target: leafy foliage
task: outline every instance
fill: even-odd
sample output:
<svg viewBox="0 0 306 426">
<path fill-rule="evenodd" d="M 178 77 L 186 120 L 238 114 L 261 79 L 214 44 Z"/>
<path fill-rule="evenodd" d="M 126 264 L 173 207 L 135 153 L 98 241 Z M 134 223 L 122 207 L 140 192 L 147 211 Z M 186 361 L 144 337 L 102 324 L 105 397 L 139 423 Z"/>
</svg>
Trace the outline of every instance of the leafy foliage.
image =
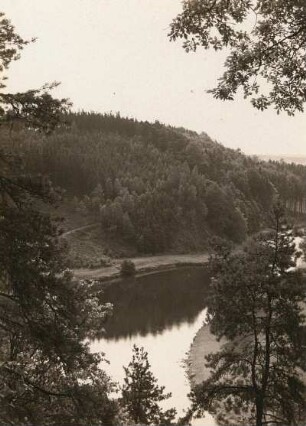
<svg viewBox="0 0 306 426">
<path fill-rule="evenodd" d="M 4 13 L 0 12 L 0 70 L 1 76 L 0 85 L 0 89 L 3 89 L 5 86 L 5 81 L 7 78 L 2 74 L 4 70 L 8 69 L 10 63 L 14 60 L 19 59 L 19 52 L 30 42 L 23 39 L 15 32 L 15 28 L 7 18 L 6 18 Z"/>
<path fill-rule="evenodd" d="M 19 125 L 49 133 L 57 127 L 61 121 L 63 114 L 67 113 L 72 104 L 66 99 L 56 99 L 51 96 L 49 91 L 57 86 L 59 83 L 45 84 L 41 89 L 28 90 L 27 92 L 14 94 L 0 92 L 0 125 L 7 124 L 11 127 Z M 28 44 L 36 39 L 29 40 L 25 40 L 17 34 L 14 27 L 9 20 L 5 17 L 4 13 L 0 12 L 0 90 L 6 87 L 5 82 L 7 78 L 3 73 L 8 69 L 11 62 L 19 59 L 21 50 Z"/>
<path fill-rule="evenodd" d="M 23 426 L 44 425 L 112 425 L 117 406 L 108 396 L 114 387 L 109 378 L 99 367 L 104 356 L 90 353 L 87 341 L 101 333 L 102 325 L 112 306 L 102 303 L 101 294 L 93 291 L 94 283 L 77 282 L 73 280 L 61 255 L 64 248 L 60 242 L 57 224 L 51 220 L 46 203 L 54 201 L 55 194 L 48 179 L 42 176 L 28 174 L 23 168 L 22 160 L 15 150 L 11 124 L 22 121 L 22 128 L 33 129 L 39 138 L 37 130 L 48 133 L 58 125 L 67 105 L 66 100 L 55 100 L 44 90 L 42 94 L 39 90 L 14 95 L 0 93 L 0 114 L 1 124 L 10 121 L 10 129 L 2 125 L 2 130 L 9 138 L 1 139 L 0 162 L 0 375 L 0 423 Z M 1 89 L 5 88 L 2 73 L 14 59 L 18 59 L 18 53 L 27 43 L 18 36 L 9 21 L 0 14 L 0 57 Z"/>
<path fill-rule="evenodd" d="M 63 247 L 58 238 L 59 234 L 56 224 L 52 223 L 43 203 L 42 195 L 47 199 L 52 197 L 52 191 L 45 180 L 23 176 L 16 169 L 16 162 L 10 159 L 15 166 L 14 175 L 9 167 L 5 176 L 1 176 L 0 231 L 0 331 L 1 340 L 0 355 L 1 398 L 0 423 L 21 425 L 62 424 L 111 424 L 115 411 L 115 404 L 109 400 L 108 395 L 112 388 L 110 380 L 99 367 L 102 357 L 98 355 L 90 354 L 88 345 L 84 341 L 100 335 L 106 315 L 110 312 L 111 305 L 101 303 L 101 296 L 93 291 L 93 283 L 75 282 L 67 269 L 62 257 Z"/>
<path fill-rule="evenodd" d="M 171 23 L 170 39 L 175 40 L 179 38 L 184 40 L 183 46 L 187 52 L 194 51 L 198 48 L 220 50 L 225 49 L 228 53 L 225 65 L 225 71 L 216 88 L 211 91 L 216 98 L 223 100 L 232 100 L 240 88 L 245 98 L 251 97 L 251 101 L 254 107 L 263 110 L 270 106 L 274 106 L 277 112 L 286 111 L 289 115 L 293 115 L 295 111 L 303 111 L 303 105 L 306 100 L 306 67 L 305 63 L 306 45 L 306 9 L 304 0 L 281 0 L 277 1 L 263 0 L 243 0 L 239 1 L 217 0 L 184 0 L 183 5 L 183 10 Z"/>
<path fill-rule="evenodd" d="M 274 211 L 274 228 L 269 232 L 257 235 L 246 245 L 243 253 L 230 253 L 226 250 L 220 251 L 212 260 L 213 279 L 212 284 L 212 295 L 209 305 L 208 318 L 211 330 L 218 339 L 224 338 L 220 351 L 207 357 L 207 368 L 211 369 L 211 376 L 194 390 L 193 399 L 196 409 L 207 409 L 217 414 L 220 421 L 228 421 L 232 417 L 230 424 L 255 424 L 261 426 L 267 423 L 295 424 L 305 420 L 306 413 L 305 394 L 306 389 L 302 377 L 306 369 L 303 345 L 304 324 L 305 318 L 302 305 L 305 301 L 305 280 L 300 271 L 294 269 L 295 263 L 295 246 L 292 237 L 285 224 L 281 208 L 278 204 Z"/>
<path fill-rule="evenodd" d="M 9 94 L 0 94 L 0 102 L 2 106 L 0 113 L 1 123 L 5 123 L 9 125 L 11 130 L 16 125 L 39 130 L 46 134 L 50 134 L 63 120 L 63 116 L 71 105 L 66 99 L 56 99 L 52 97 L 49 91 L 57 86 L 58 82 L 53 84 L 44 86 L 40 89 L 32 90 L 23 93 Z"/>
<path fill-rule="evenodd" d="M 160 402 L 171 397 L 171 394 L 165 394 L 163 386 L 159 387 L 155 378 L 150 370 L 150 365 L 148 359 L 148 355 L 143 348 L 139 348 L 134 344 L 133 351 L 133 356 L 129 366 L 124 368 L 126 376 L 125 375 L 124 384 L 122 388 L 122 399 L 121 404 L 127 411 L 129 419 L 135 423 L 132 424 L 151 425 L 170 425 L 176 414 L 176 409 L 171 409 L 164 411 L 158 406 Z"/>
<path fill-rule="evenodd" d="M 144 253 L 156 253 L 168 250 L 199 250 L 207 247 L 207 240 L 215 234 L 236 242 L 244 241 L 246 235 L 257 231 L 267 224 L 269 211 L 275 196 L 279 195 L 291 213 L 305 213 L 306 167 L 274 162 L 267 163 L 245 156 L 239 151 L 228 149 L 213 141 L 206 135 L 166 126 L 156 123 L 152 124 L 105 114 L 82 113 L 69 116 L 72 129 L 60 129 L 43 141 L 36 132 L 14 131 L 14 148 L 23 152 L 27 169 L 32 173 L 47 173 L 54 184 L 66 190 L 66 199 L 70 200 L 70 210 L 85 216 L 90 216 L 90 222 L 100 222 L 105 238 L 110 237 Z M 2 143 L 12 147 L 8 134 L 2 133 Z"/>
<path fill-rule="evenodd" d="M 122 276 L 131 276 L 135 274 L 136 270 L 134 262 L 130 260 L 124 260 L 121 265 L 120 272 Z"/>
</svg>

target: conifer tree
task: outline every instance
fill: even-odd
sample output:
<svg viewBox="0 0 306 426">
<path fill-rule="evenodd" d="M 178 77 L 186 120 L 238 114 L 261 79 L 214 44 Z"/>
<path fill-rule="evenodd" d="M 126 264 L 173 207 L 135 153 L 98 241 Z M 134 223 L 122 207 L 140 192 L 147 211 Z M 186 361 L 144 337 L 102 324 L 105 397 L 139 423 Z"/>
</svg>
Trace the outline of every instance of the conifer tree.
<svg viewBox="0 0 306 426">
<path fill-rule="evenodd" d="M 231 424 L 253 425 L 260 426 L 268 424 L 303 424 L 306 418 L 305 385 L 302 378 L 306 370 L 305 354 L 303 344 L 304 324 L 303 303 L 305 303 L 305 278 L 300 271 L 295 269 L 295 247 L 293 238 L 285 223 L 281 206 L 278 204 L 274 210 L 274 230 L 253 237 L 242 252 L 219 251 L 212 261 L 212 295 L 208 308 L 208 319 L 211 331 L 218 339 L 226 339 L 219 352 L 211 354 L 206 358 L 207 368 L 211 368 L 211 376 L 204 382 L 195 388 L 192 396 L 195 410 L 208 410 L 218 415 L 220 421 L 228 420 L 233 416 Z"/>
<path fill-rule="evenodd" d="M 113 387 L 108 376 L 100 369 L 101 355 L 90 353 L 88 340 L 98 335 L 111 306 L 102 303 L 100 295 L 93 291 L 93 283 L 76 282 L 67 269 L 58 224 L 51 220 L 48 203 L 55 200 L 55 193 L 48 179 L 25 173 L 19 152 L 13 151 L 12 124 L 21 123 L 26 128 L 48 134 L 59 124 L 62 113 L 66 110 L 67 101 L 54 99 L 46 92 L 30 91 L 23 94 L 5 94 L 0 91 L 0 124 L 9 123 L 9 128 L 2 126 L 0 160 L 0 425 L 32 426 L 55 425 L 112 425 L 117 406 L 108 396 Z M 11 61 L 19 57 L 18 52 L 28 43 L 17 35 L 9 20 L 0 13 L 0 89 L 5 88 L 3 71 L 8 68 Z"/>
<path fill-rule="evenodd" d="M 176 409 L 171 409 L 164 411 L 160 408 L 159 403 L 171 397 L 170 393 L 164 394 L 165 387 L 157 385 L 157 380 L 152 373 L 150 369 L 150 364 L 148 360 L 148 355 L 143 348 L 139 348 L 134 344 L 133 351 L 133 357 L 128 367 L 124 367 L 125 375 L 124 384 L 122 388 L 122 405 L 128 413 L 128 417 L 134 424 L 147 425 L 165 425 L 170 424 L 174 418 L 176 413 Z"/>
</svg>

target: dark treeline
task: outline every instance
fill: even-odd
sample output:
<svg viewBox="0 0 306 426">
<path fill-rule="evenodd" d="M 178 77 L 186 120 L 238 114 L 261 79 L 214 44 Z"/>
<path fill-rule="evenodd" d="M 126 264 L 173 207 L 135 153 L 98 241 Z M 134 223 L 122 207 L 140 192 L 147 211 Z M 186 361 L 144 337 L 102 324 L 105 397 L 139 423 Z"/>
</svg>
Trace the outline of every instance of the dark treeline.
<svg viewBox="0 0 306 426">
<path fill-rule="evenodd" d="M 210 235 L 216 234 L 236 242 L 242 242 L 248 234 L 256 232 L 267 223 L 269 210 L 275 197 L 279 196 L 293 213 L 305 213 L 306 183 L 306 166 L 271 161 L 265 162 L 244 155 L 238 150 L 228 149 L 210 139 L 205 133 L 199 134 L 183 129 L 163 125 L 158 122 L 152 124 L 109 114 L 83 113 L 68 116 L 71 126 L 57 131 L 44 139 L 35 132 L 14 130 L 14 137 L 10 143 L 24 155 L 26 168 L 32 173 L 41 173 L 49 175 L 54 185 L 65 189 L 66 198 L 70 200 L 71 208 L 85 214 L 95 215 L 106 233 L 137 248 L 139 252 L 154 253 L 175 248 L 192 249 L 204 247 Z M 9 134 L 3 129 L 3 141 Z"/>
</svg>

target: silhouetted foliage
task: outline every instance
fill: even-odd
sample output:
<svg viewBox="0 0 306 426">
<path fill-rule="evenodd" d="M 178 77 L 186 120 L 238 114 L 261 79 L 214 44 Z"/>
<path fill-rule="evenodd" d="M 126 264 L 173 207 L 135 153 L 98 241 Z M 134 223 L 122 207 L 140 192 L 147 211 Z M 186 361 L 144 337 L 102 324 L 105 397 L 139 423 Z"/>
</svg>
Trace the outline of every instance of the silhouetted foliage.
<svg viewBox="0 0 306 426">
<path fill-rule="evenodd" d="M 78 282 L 73 279 L 62 256 L 65 248 L 59 238 L 60 234 L 56 221 L 52 221 L 49 213 L 51 201 L 55 201 L 55 193 L 48 178 L 28 173 L 22 160 L 22 151 L 14 139 L 16 122 L 21 142 L 26 136 L 26 131 L 31 128 L 41 144 L 47 134 L 59 125 L 62 113 L 66 111 L 67 101 L 53 99 L 46 89 L 16 94 L 0 94 L 0 117 L 1 131 L 0 164 L 0 363 L 0 424 L 24 426 L 43 425 L 112 425 L 116 410 L 116 403 L 109 398 L 109 394 L 114 388 L 108 376 L 100 368 L 102 355 L 90 353 L 87 341 L 99 335 L 111 305 L 101 303 L 101 294 L 93 291 L 93 283 Z M 5 88 L 3 73 L 13 59 L 18 59 L 18 52 L 27 43 L 16 34 L 14 26 L 0 13 L 0 89 Z"/>
<path fill-rule="evenodd" d="M 232 100 L 240 88 L 245 98 L 251 97 L 251 101 L 254 107 L 263 110 L 272 105 L 277 111 L 286 111 L 289 115 L 293 115 L 295 111 L 303 111 L 303 105 L 306 100 L 306 67 L 305 63 L 306 47 L 306 8 L 304 0 L 280 0 L 276 1 L 262 0 L 243 0 L 239 1 L 217 0 L 183 0 L 183 11 L 172 21 L 170 35 L 170 40 L 183 39 L 183 46 L 186 51 L 194 51 L 199 48 L 219 50 L 225 49 L 228 55 L 225 64 L 225 72 L 219 80 L 217 87 L 211 91 L 216 98 L 223 100 Z"/>
<path fill-rule="evenodd" d="M 45 133 L 50 133 L 59 125 L 62 120 L 62 116 L 67 113 L 71 104 L 67 99 L 57 99 L 52 97 L 49 92 L 59 83 L 46 84 L 42 88 L 30 90 L 22 93 L 4 93 L 3 90 L 6 86 L 5 82 L 7 78 L 4 73 L 9 67 L 12 61 L 18 60 L 22 49 L 28 44 L 36 40 L 33 39 L 29 40 L 25 40 L 17 34 L 14 27 L 4 13 L 0 12 L 0 108 L 0 125 L 6 124 L 11 128 L 17 125 L 41 131 Z"/>
<path fill-rule="evenodd" d="M 268 423 L 291 424 L 304 424 L 306 418 L 305 385 L 303 377 L 306 370 L 305 355 L 303 345 L 305 334 L 303 306 L 305 302 L 305 278 L 300 271 L 295 269 L 295 246 L 293 238 L 285 223 L 281 206 L 277 204 L 274 210 L 274 225 L 271 231 L 259 234 L 248 242 L 243 251 L 238 253 L 218 250 L 213 258 L 211 263 L 213 275 L 211 287 L 212 295 L 208 304 L 208 320 L 211 332 L 219 339 L 223 339 L 219 352 L 206 356 L 206 366 L 211 372 L 209 378 L 195 388 L 192 395 L 195 411 L 208 410 L 216 415 L 221 423 L 262 426 Z"/>
<path fill-rule="evenodd" d="M 157 380 L 151 372 L 147 352 L 144 351 L 144 348 L 139 348 L 134 344 L 133 351 L 133 357 L 128 367 L 124 367 L 125 373 L 124 384 L 122 388 L 122 396 L 121 405 L 128 412 L 128 417 L 132 422 L 131 424 L 147 425 L 170 425 L 176 414 L 176 409 L 171 409 L 164 411 L 160 408 L 159 403 L 164 400 L 170 398 L 172 394 L 164 394 L 164 387 L 157 386 Z M 130 423 L 128 419 L 126 425 Z"/>
</svg>

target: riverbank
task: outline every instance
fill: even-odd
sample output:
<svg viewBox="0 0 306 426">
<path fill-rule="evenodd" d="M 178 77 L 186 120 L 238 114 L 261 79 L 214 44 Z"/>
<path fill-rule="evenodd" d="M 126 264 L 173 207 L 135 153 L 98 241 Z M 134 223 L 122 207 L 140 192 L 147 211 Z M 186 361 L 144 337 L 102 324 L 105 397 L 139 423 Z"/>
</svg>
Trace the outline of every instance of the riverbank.
<svg viewBox="0 0 306 426">
<path fill-rule="evenodd" d="M 193 387 L 199 384 L 208 379 L 210 373 L 209 369 L 205 367 L 206 361 L 205 357 L 210 353 L 217 352 L 221 349 L 222 341 L 218 342 L 215 336 L 210 332 L 208 324 L 203 324 L 196 334 L 191 345 L 190 349 L 188 353 L 187 362 L 187 371 L 188 377 L 190 381 L 191 387 Z"/>
<path fill-rule="evenodd" d="M 151 256 L 129 258 L 135 264 L 136 270 L 136 276 L 167 270 L 178 267 L 183 266 L 203 265 L 203 264 L 208 262 L 210 256 L 206 253 L 200 253 L 196 254 L 174 254 Z M 122 258 L 123 259 L 114 259 L 111 264 L 112 265 L 94 269 L 84 268 L 74 269 L 73 272 L 74 276 L 79 279 L 98 279 L 103 281 L 119 277 L 121 264 L 126 259 Z"/>
<path fill-rule="evenodd" d="M 214 336 L 210 333 L 208 325 L 204 324 L 203 325 L 196 334 L 192 343 L 188 354 L 187 363 L 188 367 L 187 372 L 189 378 L 192 386 L 199 384 L 208 378 L 209 374 L 209 370 L 205 366 L 206 363 L 205 358 L 208 354 L 219 351 L 221 346 L 225 341 L 224 339 L 218 342 Z M 303 256 L 300 256 L 297 260 L 296 267 L 306 272 L 306 263 Z M 297 251 L 301 251 L 301 245 L 304 241 L 304 237 L 298 235 L 295 240 Z M 306 307 L 304 304 L 304 312 L 306 315 Z"/>
<path fill-rule="evenodd" d="M 189 350 L 186 362 L 187 368 L 187 373 L 191 387 L 193 388 L 209 378 L 210 374 L 210 370 L 206 366 L 206 358 L 209 353 L 216 353 L 220 350 L 222 346 L 226 344 L 226 340 L 222 338 L 219 342 L 210 332 L 209 325 L 204 323 L 201 328 L 197 331 Z M 242 353 L 243 353 L 248 344 L 247 340 L 244 341 L 239 339 L 239 341 L 227 343 L 229 349 L 235 351 L 235 349 Z M 226 415 L 226 424 L 234 426 L 247 424 L 244 419 L 241 424 L 241 418 L 237 418 L 234 413 L 230 416 L 228 412 Z M 306 263 L 304 257 L 298 258 L 296 267 L 303 270 L 303 273 L 306 273 Z M 296 237 L 295 242 L 298 250 L 300 249 L 304 239 L 303 237 Z M 306 373 L 301 371 L 300 369 L 297 369 L 297 373 L 299 374 L 302 381 L 306 383 Z M 220 424 L 219 414 L 225 413 L 225 410 L 219 408 L 219 412 L 216 416 L 217 423 Z M 303 305 L 304 314 L 306 314 L 306 305 Z"/>
<path fill-rule="evenodd" d="M 206 366 L 206 361 L 205 357 L 209 354 L 218 352 L 224 344 L 230 345 L 229 349 L 233 351 L 238 347 L 236 343 L 232 344 L 224 339 L 217 341 L 215 337 L 210 332 L 208 324 L 204 323 L 195 336 L 190 348 L 187 359 L 187 373 L 191 387 L 192 388 L 197 385 L 208 379 L 210 375 L 210 371 Z M 221 402 L 218 412 L 215 414 L 214 418 L 217 424 L 226 424 L 230 426 L 242 426 L 247 424 L 247 419 L 239 417 L 234 413 L 227 413 L 225 422 L 224 415 L 227 411 Z M 240 341 L 239 344 L 242 348 L 249 343 Z"/>
</svg>

